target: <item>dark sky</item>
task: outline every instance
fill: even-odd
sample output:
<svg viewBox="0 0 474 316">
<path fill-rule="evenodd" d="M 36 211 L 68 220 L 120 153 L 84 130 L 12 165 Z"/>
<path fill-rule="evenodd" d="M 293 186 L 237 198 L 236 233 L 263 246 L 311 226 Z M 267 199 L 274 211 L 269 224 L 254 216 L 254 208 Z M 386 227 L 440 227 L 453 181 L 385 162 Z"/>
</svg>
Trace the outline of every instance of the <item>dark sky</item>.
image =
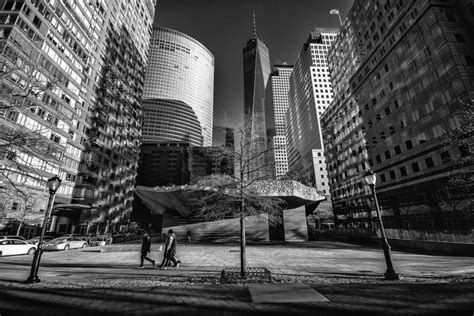
<svg viewBox="0 0 474 316">
<path fill-rule="evenodd" d="M 335 8 L 339 9 L 343 21 L 354 0 L 158 0 L 155 18 L 155 26 L 164 26 L 184 33 L 198 40 L 212 52 L 215 58 L 214 124 L 222 126 L 238 126 L 243 116 L 243 79 L 242 50 L 248 40 L 252 35 L 252 11 L 255 11 L 258 37 L 265 43 L 270 52 L 271 66 L 285 62 L 293 66 L 304 43 L 307 39 L 311 30 L 315 27 L 339 27 L 339 21 L 337 15 L 330 15 L 329 11 Z"/>
</svg>

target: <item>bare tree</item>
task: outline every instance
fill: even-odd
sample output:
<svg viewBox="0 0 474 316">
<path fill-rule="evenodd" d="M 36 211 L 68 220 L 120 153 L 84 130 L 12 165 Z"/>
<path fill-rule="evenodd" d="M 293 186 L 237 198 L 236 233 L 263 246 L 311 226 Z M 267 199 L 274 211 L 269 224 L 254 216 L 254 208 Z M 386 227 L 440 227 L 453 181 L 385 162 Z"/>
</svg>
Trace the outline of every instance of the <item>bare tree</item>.
<svg viewBox="0 0 474 316">
<path fill-rule="evenodd" d="M 453 161 L 453 171 L 446 185 L 441 188 L 437 193 L 437 197 L 443 206 L 445 211 L 463 219 L 472 219 L 474 216 L 473 208 L 474 194 L 474 175 L 472 167 L 473 163 L 474 147 L 474 99 L 468 101 L 458 100 L 460 106 L 459 110 L 455 112 L 455 121 L 457 117 L 457 128 L 448 134 L 448 143 L 457 146 L 460 152 L 460 156 L 452 157 L 446 156 L 442 158 Z"/>
<path fill-rule="evenodd" d="M 198 199 L 194 200 L 190 203 L 196 210 L 195 216 L 209 220 L 228 218 L 240 218 L 240 237 L 241 255 L 240 259 L 241 277 L 246 278 L 247 265 L 246 256 L 246 217 L 264 214 L 268 214 L 270 223 L 281 221 L 281 212 L 284 201 L 278 198 L 269 196 L 264 193 L 271 192 L 272 181 L 275 177 L 274 170 L 274 162 L 269 158 L 274 148 L 263 148 L 254 150 L 260 146 L 254 146 L 253 142 L 260 142 L 260 140 L 251 139 L 248 135 L 249 129 L 249 123 L 244 123 L 237 131 L 235 135 L 235 149 L 224 148 L 220 151 L 215 151 L 216 158 L 234 162 L 235 168 L 234 174 L 220 177 L 220 179 L 210 177 L 210 181 L 203 179 L 197 183 L 204 186 L 210 185 L 212 189 L 208 190 Z M 254 163 L 257 161 L 266 163 Z"/>
<path fill-rule="evenodd" d="M 37 202 L 39 198 L 37 192 L 29 188 L 25 185 L 20 188 L 4 188 L 0 194 L 2 222 L 3 225 L 6 218 L 7 219 L 18 224 L 16 235 L 20 234 L 21 230 L 25 223 L 33 221 L 35 222 L 41 219 L 45 215 L 34 208 L 41 204 Z"/>
<path fill-rule="evenodd" d="M 37 171 L 39 163 L 46 171 L 57 173 L 63 150 L 62 146 L 58 143 L 60 138 L 53 130 L 62 129 L 65 133 L 69 129 L 67 124 L 69 112 L 63 111 L 61 102 L 57 101 L 53 91 L 57 87 L 67 85 L 68 80 L 60 71 L 51 69 L 52 65 L 31 44 L 21 43 L 20 49 L 15 50 L 6 45 L 0 59 L 0 157 L 4 162 L 0 171 L 0 176 L 4 179 L 4 184 L 17 191 L 24 189 L 20 184 L 28 177 L 32 183 L 42 184 L 44 175 Z"/>
</svg>

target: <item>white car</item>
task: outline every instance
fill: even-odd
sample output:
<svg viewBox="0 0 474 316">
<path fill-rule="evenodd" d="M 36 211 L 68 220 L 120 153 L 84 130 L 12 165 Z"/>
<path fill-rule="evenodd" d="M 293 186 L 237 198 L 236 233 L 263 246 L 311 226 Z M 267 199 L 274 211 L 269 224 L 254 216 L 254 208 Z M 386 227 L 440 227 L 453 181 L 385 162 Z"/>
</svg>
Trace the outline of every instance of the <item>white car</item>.
<svg viewBox="0 0 474 316">
<path fill-rule="evenodd" d="M 87 247 L 87 242 L 78 237 L 72 236 L 74 237 L 62 237 L 56 238 L 47 242 L 43 248 L 45 250 L 67 250 L 77 248 L 83 248 Z"/>
<path fill-rule="evenodd" d="M 0 256 L 14 255 L 27 254 L 32 254 L 36 251 L 36 246 L 31 244 L 29 244 L 22 240 L 16 239 L 4 239 L 0 240 Z"/>
</svg>

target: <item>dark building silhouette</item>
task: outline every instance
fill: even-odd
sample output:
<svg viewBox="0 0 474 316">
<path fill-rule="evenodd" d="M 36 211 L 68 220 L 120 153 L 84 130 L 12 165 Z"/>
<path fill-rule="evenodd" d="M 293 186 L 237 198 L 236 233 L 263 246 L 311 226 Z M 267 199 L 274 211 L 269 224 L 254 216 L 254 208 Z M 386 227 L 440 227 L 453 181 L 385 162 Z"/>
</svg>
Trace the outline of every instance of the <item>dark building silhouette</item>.
<svg viewBox="0 0 474 316">
<path fill-rule="evenodd" d="M 214 126 L 213 129 L 213 146 L 216 147 L 221 147 L 234 148 L 234 131 L 232 128 L 226 127 Z"/>
<path fill-rule="evenodd" d="M 255 15 L 254 18 L 253 38 L 249 40 L 243 50 L 244 80 L 244 107 L 246 136 L 245 141 L 248 145 L 248 154 L 264 152 L 267 146 L 266 137 L 265 104 L 265 90 L 269 78 L 270 72 L 269 50 L 261 40 L 257 38 L 255 23 Z M 253 159 L 254 165 L 249 167 L 245 172 L 249 178 L 257 178 L 263 176 L 263 171 L 256 172 L 252 172 L 252 170 L 260 169 L 265 163 L 265 159 L 264 155 L 259 155 L 257 159 Z"/>
</svg>

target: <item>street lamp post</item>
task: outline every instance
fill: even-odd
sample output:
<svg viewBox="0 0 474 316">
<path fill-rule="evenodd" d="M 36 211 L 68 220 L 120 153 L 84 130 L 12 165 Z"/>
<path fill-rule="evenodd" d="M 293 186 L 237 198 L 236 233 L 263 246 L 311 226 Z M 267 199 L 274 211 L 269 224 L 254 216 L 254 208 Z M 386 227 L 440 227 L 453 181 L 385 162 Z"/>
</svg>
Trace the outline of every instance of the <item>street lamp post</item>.
<svg viewBox="0 0 474 316">
<path fill-rule="evenodd" d="M 386 280 L 399 280 L 399 276 L 394 270 L 392 261 L 391 256 L 390 246 L 387 239 L 383 223 L 382 217 L 380 211 L 375 189 L 376 179 L 376 174 L 369 170 L 365 175 L 364 179 L 371 189 L 376 208 L 377 216 L 379 220 L 381 234 L 382 236 L 382 246 L 384 253 L 387 269 L 384 275 Z"/>
<path fill-rule="evenodd" d="M 38 245 L 35 252 L 31 268 L 30 276 L 28 278 L 24 283 L 37 283 L 41 281 L 38 277 L 38 272 L 41 256 L 43 252 L 43 241 L 47 223 L 51 213 L 56 192 L 59 187 L 61 183 L 61 179 L 57 176 L 54 176 L 47 181 L 47 186 L 49 190 L 49 196 L 47 209 L 45 213 L 44 219 L 39 241 L 38 240 Z"/>
<path fill-rule="evenodd" d="M 342 22 L 342 21 L 339 10 L 337 9 L 332 9 L 331 11 L 330 9 L 330 14 L 332 15 L 336 15 L 334 14 L 338 15 L 341 27 L 343 23 Z"/>
</svg>

